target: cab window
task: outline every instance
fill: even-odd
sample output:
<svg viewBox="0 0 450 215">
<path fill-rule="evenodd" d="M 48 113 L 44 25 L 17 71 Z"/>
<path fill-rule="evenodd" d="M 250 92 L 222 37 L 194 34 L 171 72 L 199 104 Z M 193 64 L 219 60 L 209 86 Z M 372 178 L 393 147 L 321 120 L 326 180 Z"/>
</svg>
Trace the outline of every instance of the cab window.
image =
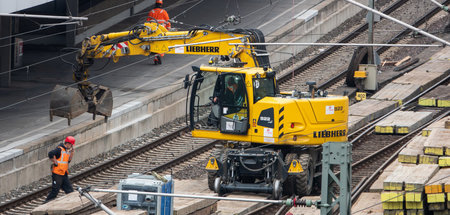
<svg viewBox="0 0 450 215">
<path fill-rule="evenodd" d="M 221 90 L 221 98 L 223 110 L 223 114 L 225 115 L 238 112 L 245 106 L 244 104 L 246 100 L 245 91 L 245 86 L 243 77 L 239 74 L 229 74 L 224 76 L 224 82 L 223 87 Z"/>
<path fill-rule="evenodd" d="M 254 78 L 253 81 L 254 102 L 255 103 L 260 100 L 267 96 L 272 97 L 276 96 L 275 95 L 275 89 L 274 82 L 273 78 Z"/>
</svg>

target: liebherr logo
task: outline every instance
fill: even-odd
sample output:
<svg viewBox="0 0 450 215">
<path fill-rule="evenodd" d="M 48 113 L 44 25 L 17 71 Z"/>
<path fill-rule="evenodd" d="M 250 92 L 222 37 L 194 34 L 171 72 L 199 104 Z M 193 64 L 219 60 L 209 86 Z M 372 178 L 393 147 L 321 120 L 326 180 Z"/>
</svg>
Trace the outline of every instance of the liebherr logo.
<svg viewBox="0 0 450 215">
<path fill-rule="evenodd" d="M 314 131 L 313 134 L 313 138 L 321 138 L 334 137 L 338 137 L 345 136 L 346 134 L 346 130 L 335 130 L 331 131 Z"/>
<path fill-rule="evenodd" d="M 186 52 L 204 52 L 215 53 L 219 53 L 219 47 L 207 46 L 186 46 Z"/>
</svg>

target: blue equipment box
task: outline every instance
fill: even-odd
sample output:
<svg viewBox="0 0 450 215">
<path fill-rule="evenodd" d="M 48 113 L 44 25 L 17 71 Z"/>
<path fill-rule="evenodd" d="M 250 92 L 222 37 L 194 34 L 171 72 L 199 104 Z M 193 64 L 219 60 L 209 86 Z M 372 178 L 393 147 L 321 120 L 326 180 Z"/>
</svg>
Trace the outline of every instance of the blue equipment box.
<svg viewBox="0 0 450 215">
<path fill-rule="evenodd" d="M 150 195 L 124 194 L 117 194 L 117 208 L 120 210 L 125 210 L 140 209 L 147 210 L 149 215 L 173 215 L 173 197 L 158 196 Z M 174 187 L 174 182 L 169 174 L 163 177 L 168 181 L 164 182 L 158 179 L 151 175 L 144 175 L 135 173 L 128 176 L 128 178 L 120 180 L 118 188 L 120 190 L 129 190 L 147 192 L 173 193 Z"/>
</svg>

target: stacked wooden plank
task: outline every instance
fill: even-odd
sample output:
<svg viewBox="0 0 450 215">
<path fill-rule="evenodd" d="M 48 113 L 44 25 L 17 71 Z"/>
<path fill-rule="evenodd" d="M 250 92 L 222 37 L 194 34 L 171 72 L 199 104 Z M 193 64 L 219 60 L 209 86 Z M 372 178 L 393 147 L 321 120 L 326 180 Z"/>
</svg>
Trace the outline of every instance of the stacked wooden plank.
<svg viewBox="0 0 450 215">
<path fill-rule="evenodd" d="M 385 214 L 424 214 L 426 208 L 425 204 L 424 187 L 427 182 L 439 171 L 439 165 L 423 164 L 416 165 L 406 164 L 401 164 L 383 181 L 383 191 L 381 195 L 382 204 Z"/>
<path fill-rule="evenodd" d="M 384 101 L 372 99 L 367 99 L 353 105 L 349 107 L 349 115 L 352 116 L 361 116 L 365 118 L 368 122 L 379 117 L 380 117 L 393 110 L 398 106 L 398 103 L 394 101 Z"/>
<path fill-rule="evenodd" d="M 442 118 L 442 119 L 435 122 L 431 124 L 422 130 L 422 136 L 429 136 L 429 135 L 433 129 L 446 128 L 445 125 L 446 122 L 449 121 L 450 121 L 450 116 L 449 116 Z M 447 127 L 447 129 L 450 129 L 450 128 Z"/>
<path fill-rule="evenodd" d="M 433 123 L 423 130 L 422 131 L 422 135 L 414 137 L 407 145 L 399 154 L 398 158 L 399 162 L 405 163 L 418 164 L 438 164 L 442 167 L 450 167 L 450 128 L 445 128 L 445 123 L 449 121 L 450 117 L 446 117 Z"/>
<path fill-rule="evenodd" d="M 430 181 L 425 187 L 425 192 L 429 210 L 436 214 L 450 214 L 450 199 L 449 201 L 450 193 L 450 168 L 441 168 L 439 171 Z"/>
<path fill-rule="evenodd" d="M 422 106 L 444 107 L 450 107 L 450 86 L 449 86 L 442 85 L 437 87 L 433 90 L 423 96 L 419 98 L 419 100 L 418 104 Z"/>
<path fill-rule="evenodd" d="M 349 118 L 348 122 L 349 132 L 353 132 L 367 124 L 371 121 L 395 109 L 399 104 L 395 101 L 384 101 L 372 99 L 367 99 L 352 105 L 349 108 Z"/>
<path fill-rule="evenodd" d="M 423 154 L 424 142 L 425 142 L 427 137 L 421 136 L 417 136 L 412 139 L 411 140 L 403 150 L 399 153 L 398 157 L 398 161 L 402 163 L 419 164 L 417 163 L 432 164 L 437 164 L 437 157 L 435 163 L 424 162 L 420 162 L 423 158 L 424 152 Z"/>
<path fill-rule="evenodd" d="M 422 90 L 427 88 L 438 82 L 443 77 L 447 76 L 450 72 L 450 62 L 448 59 L 447 53 L 450 48 L 446 46 L 445 50 L 444 50 L 433 55 L 429 61 L 411 71 L 412 72 L 407 73 L 388 84 L 371 97 L 373 99 L 384 100 L 397 101 L 401 104 L 419 94 Z"/>
<path fill-rule="evenodd" d="M 398 111 L 382 120 L 375 125 L 375 132 L 385 134 L 406 134 L 413 131 L 427 122 L 432 119 L 432 112 L 424 112 L 402 111 Z"/>
<path fill-rule="evenodd" d="M 450 167 L 450 129 L 440 128 L 434 128 L 430 133 L 429 137 L 427 137 L 427 139 L 424 144 L 424 154 L 430 155 L 439 156 L 439 160 L 438 162 L 440 167 Z"/>
<path fill-rule="evenodd" d="M 404 102 L 409 100 L 420 93 L 421 91 L 421 86 L 419 85 L 409 84 L 389 83 L 370 98 L 380 100 L 382 100 L 397 101 L 400 105 Z"/>
</svg>

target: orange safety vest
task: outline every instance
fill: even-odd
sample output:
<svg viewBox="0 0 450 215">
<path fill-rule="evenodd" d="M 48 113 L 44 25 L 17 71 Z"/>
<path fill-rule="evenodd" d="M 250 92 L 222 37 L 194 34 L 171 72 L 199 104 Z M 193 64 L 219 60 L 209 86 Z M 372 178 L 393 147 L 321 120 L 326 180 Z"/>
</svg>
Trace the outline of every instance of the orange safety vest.
<svg viewBox="0 0 450 215">
<path fill-rule="evenodd" d="M 59 146 L 61 149 L 61 155 L 59 159 L 57 159 L 57 164 L 59 164 L 55 167 L 54 165 L 52 172 L 59 175 L 65 175 L 66 171 L 68 175 L 68 170 L 70 153 L 67 152 L 63 147 Z"/>
<path fill-rule="evenodd" d="M 162 24 L 167 30 L 171 27 L 171 23 L 169 21 L 168 23 L 169 17 L 169 16 L 167 12 L 163 9 L 159 8 L 155 8 L 151 10 L 148 15 L 147 21 L 151 21 L 155 19 L 160 24 Z M 153 17 L 154 19 L 152 19 Z"/>
</svg>

